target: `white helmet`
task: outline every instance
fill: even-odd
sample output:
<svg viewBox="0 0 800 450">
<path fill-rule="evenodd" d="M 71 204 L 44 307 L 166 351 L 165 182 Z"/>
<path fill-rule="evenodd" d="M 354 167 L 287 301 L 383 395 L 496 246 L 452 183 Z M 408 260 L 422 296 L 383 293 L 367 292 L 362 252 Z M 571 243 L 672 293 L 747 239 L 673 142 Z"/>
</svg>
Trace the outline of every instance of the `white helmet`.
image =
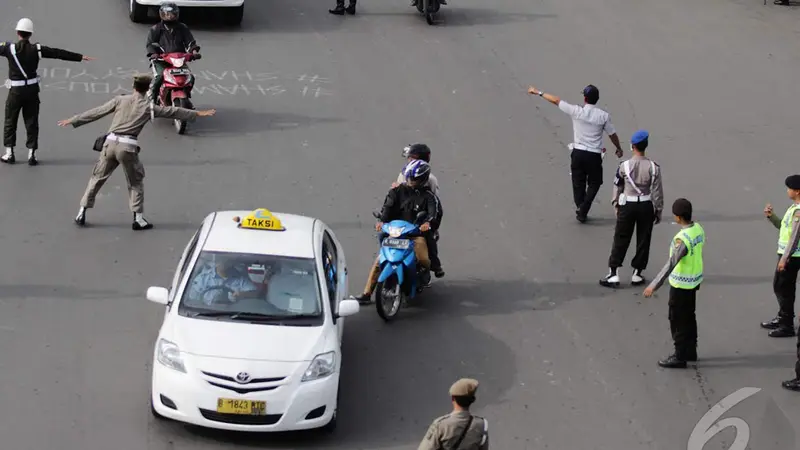
<svg viewBox="0 0 800 450">
<path fill-rule="evenodd" d="M 16 28 L 16 31 L 20 31 L 24 32 L 33 33 L 33 25 L 32 21 L 28 18 L 23 18 L 18 21 Z"/>
</svg>

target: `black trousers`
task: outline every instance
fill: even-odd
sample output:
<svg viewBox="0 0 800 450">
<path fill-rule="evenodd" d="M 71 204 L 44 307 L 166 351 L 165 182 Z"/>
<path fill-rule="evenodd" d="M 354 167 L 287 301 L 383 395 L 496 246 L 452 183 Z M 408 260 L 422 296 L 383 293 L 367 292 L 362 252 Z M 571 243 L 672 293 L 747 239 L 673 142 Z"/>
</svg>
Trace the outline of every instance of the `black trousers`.
<svg viewBox="0 0 800 450">
<path fill-rule="evenodd" d="M 603 182 L 602 154 L 576 149 L 571 152 L 571 169 L 574 201 L 580 215 L 584 216 L 587 215 L 598 192 Z"/>
<path fill-rule="evenodd" d="M 39 124 L 38 120 L 40 105 L 39 93 L 38 89 L 32 89 L 29 87 L 13 87 L 9 89 L 5 107 L 4 138 L 4 146 L 10 148 L 16 147 L 16 138 L 17 128 L 20 112 L 22 113 L 27 135 L 26 145 L 28 149 L 38 150 L 38 144 Z"/>
<path fill-rule="evenodd" d="M 344 0 L 336 0 L 337 7 L 338 6 L 342 6 L 343 8 L 345 4 Z M 356 5 L 356 0 L 350 0 L 349 3 L 351 5 Z"/>
<path fill-rule="evenodd" d="M 798 326 L 797 335 L 797 359 L 795 367 L 796 378 L 800 380 L 800 326 Z"/>
<path fill-rule="evenodd" d="M 615 269 L 622 266 L 635 229 L 637 239 L 636 252 L 631 262 L 632 267 L 643 271 L 647 268 L 653 227 L 655 218 L 655 211 L 651 201 L 643 202 L 628 202 L 624 205 L 619 206 L 612 247 L 608 265 Z"/>
<path fill-rule="evenodd" d="M 692 356 L 696 356 L 697 340 L 698 339 L 696 315 L 696 297 L 697 289 L 681 289 L 670 286 L 669 299 L 669 319 L 671 332 L 674 343 L 676 355 L 679 359 L 686 359 Z"/>
<path fill-rule="evenodd" d="M 796 293 L 796 286 L 799 270 L 800 272 L 800 258 L 794 257 L 789 257 L 784 271 L 775 271 L 773 282 L 773 289 L 779 305 L 779 311 L 778 316 L 782 326 L 789 327 L 794 327 L 794 317 L 795 313 L 794 309 Z"/>
</svg>

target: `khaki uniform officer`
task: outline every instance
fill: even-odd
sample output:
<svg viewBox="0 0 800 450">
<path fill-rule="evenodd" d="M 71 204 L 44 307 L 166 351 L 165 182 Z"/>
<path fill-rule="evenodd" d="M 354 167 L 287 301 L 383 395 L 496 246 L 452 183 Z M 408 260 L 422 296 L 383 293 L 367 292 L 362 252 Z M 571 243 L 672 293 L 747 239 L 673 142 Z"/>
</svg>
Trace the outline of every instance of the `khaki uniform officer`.
<svg viewBox="0 0 800 450">
<path fill-rule="evenodd" d="M 488 421 L 484 418 L 472 415 L 468 409 L 475 400 L 475 393 L 479 384 L 477 380 L 471 379 L 460 379 L 452 385 L 449 391 L 453 406 L 453 412 L 434 420 L 417 450 L 489 450 Z"/>
<path fill-rule="evenodd" d="M 130 208 L 134 215 L 132 230 L 148 230 L 154 226 L 143 218 L 143 181 L 145 174 L 144 168 L 139 159 L 140 148 L 138 144 L 138 136 L 151 117 L 159 117 L 192 121 L 198 116 L 205 117 L 214 115 L 215 110 L 196 111 L 174 107 L 151 106 L 146 97 L 152 77 L 148 75 L 137 75 L 134 79 L 134 90 L 132 94 L 117 96 L 105 104 L 65 120 L 59 121 L 59 125 L 63 127 L 70 125 L 76 128 L 92 122 L 112 113 L 115 113 L 99 158 L 94 167 L 91 178 L 81 202 L 81 206 L 75 221 L 80 227 L 86 224 L 86 209 L 94 207 L 96 195 L 117 167 L 122 164 L 128 185 Z"/>
</svg>

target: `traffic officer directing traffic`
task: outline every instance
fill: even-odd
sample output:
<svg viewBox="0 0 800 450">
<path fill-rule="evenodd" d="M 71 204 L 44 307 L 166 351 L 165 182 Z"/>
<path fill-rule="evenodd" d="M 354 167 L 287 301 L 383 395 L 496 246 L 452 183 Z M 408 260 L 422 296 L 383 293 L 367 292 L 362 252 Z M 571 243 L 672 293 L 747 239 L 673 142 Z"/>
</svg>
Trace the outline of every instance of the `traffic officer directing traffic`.
<svg viewBox="0 0 800 450">
<path fill-rule="evenodd" d="M 607 133 L 611 141 L 616 147 L 616 154 L 619 159 L 624 155 L 617 135 L 608 113 L 595 105 L 599 100 L 599 88 L 589 84 L 583 91 L 585 105 L 579 106 L 570 104 L 553 95 L 547 94 L 531 86 L 527 92 L 532 95 L 538 95 L 558 106 L 560 110 L 566 113 L 572 118 L 574 140 L 569 146 L 571 153 L 571 172 L 574 200 L 576 207 L 576 219 L 582 223 L 586 222 L 589 210 L 603 182 L 603 170 L 602 163 L 605 149 L 603 143 L 603 132 Z"/>
<path fill-rule="evenodd" d="M 44 46 L 38 43 L 32 45 L 29 40 L 33 32 L 33 22 L 26 17 L 18 21 L 16 28 L 19 41 L 15 43 L 7 42 L 0 42 L 0 55 L 9 60 L 9 78 L 4 84 L 9 90 L 5 107 L 4 139 L 5 153 L 0 159 L 4 163 L 15 164 L 16 131 L 20 113 L 21 111 L 27 132 L 28 165 L 37 165 L 36 153 L 38 146 L 39 125 L 38 120 L 40 104 L 39 94 L 40 88 L 37 73 L 40 59 L 45 58 L 78 62 L 83 61 L 89 61 L 95 59 L 80 54 L 61 49 Z"/>
<path fill-rule="evenodd" d="M 93 207 L 98 192 L 118 166 L 122 165 L 128 185 L 130 208 L 134 216 L 132 230 L 144 230 L 154 228 L 143 216 L 143 181 L 145 174 L 144 168 L 139 159 L 140 148 L 138 142 L 138 137 L 144 127 L 152 117 L 159 117 L 191 121 L 198 117 L 214 116 L 215 110 L 195 111 L 183 108 L 152 105 L 146 97 L 153 77 L 143 74 L 134 77 L 134 90 L 132 94 L 116 96 L 105 104 L 57 123 L 63 127 L 71 125 L 75 128 L 90 123 L 115 112 L 111 125 L 105 138 L 99 158 L 93 169 L 92 175 L 81 202 L 81 206 L 75 222 L 82 227 L 86 222 L 86 210 Z"/>
<path fill-rule="evenodd" d="M 663 193 L 661 173 L 659 165 L 645 156 L 645 152 L 648 146 L 649 133 L 645 130 L 639 130 L 632 135 L 631 146 L 633 157 L 621 163 L 618 168 L 615 176 L 612 201 L 617 217 L 612 248 L 608 263 L 609 267 L 609 274 L 598 282 L 603 286 L 615 288 L 620 286 L 618 270 L 622 265 L 635 229 L 637 240 L 636 251 L 631 263 L 633 269 L 632 282 L 634 286 L 644 283 L 643 272 L 648 264 L 653 225 L 660 222 L 663 208 Z"/>
<path fill-rule="evenodd" d="M 779 305 L 779 311 L 776 317 L 761 324 L 762 327 L 770 330 L 769 337 L 791 337 L 795 335 L 794 324 L 794 311 L 797 277 L 800 270 L 800 248 L 798 248 L 798 240 L 800 236 L 800 175 L 790 175 L 785 181 L 788 196 L 793 202 L 781 218 L 773 213 L 772 205 L 768 204 L 764 211 L 766 216 L 779 231 L 777 254 L 779 255 L 773 281 L 773 289 Z"/>
<path fill-rule="evenodd" d="M 488 424 L 487 419 L 470 414 L 469 408 L 475 402 L 475 394 L 479 385 L 478 380 L 462 378 L 454 383 L 449 390 L 453 407 L 453 411 L 449 414 L 439 417 L 433 421 L 417 450 L 489 450 Z"/>
<path fill-rule="evenodd" d="M 648 298 L 669 278 L 670 289 L 669 298 L 669 321 L 674 343 L 675 353 L 657 363 L 663 368 L 687 368 L 687 361 L 697 361 L 697 343 L 696 294 L 703 280 L 703 252 L 706 239 L 703 227 L 692 220 L 692 205 L 687 199 L 681 198 L 673 202 L 672 211 L 675 222 L 682 227 L 673 239 L 668 262 L 642 294 Z"/>
</svg>

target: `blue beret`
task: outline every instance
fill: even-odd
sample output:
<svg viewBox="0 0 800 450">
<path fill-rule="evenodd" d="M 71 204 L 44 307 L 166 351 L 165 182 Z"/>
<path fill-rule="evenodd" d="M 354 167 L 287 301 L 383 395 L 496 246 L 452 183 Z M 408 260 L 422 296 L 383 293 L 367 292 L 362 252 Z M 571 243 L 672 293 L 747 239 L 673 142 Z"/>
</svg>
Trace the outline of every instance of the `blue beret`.
<svg viewBox="0 0 800 450">
<path fill-rule="evenodd" d="M 635 145 L 636 144 L 640 143 L 645 140 L 648 139 L 649 135 L 648 131 L 644 130 L 638 130 L 632 135 L 631 139 L 631 143 Z"/>
</svg>

